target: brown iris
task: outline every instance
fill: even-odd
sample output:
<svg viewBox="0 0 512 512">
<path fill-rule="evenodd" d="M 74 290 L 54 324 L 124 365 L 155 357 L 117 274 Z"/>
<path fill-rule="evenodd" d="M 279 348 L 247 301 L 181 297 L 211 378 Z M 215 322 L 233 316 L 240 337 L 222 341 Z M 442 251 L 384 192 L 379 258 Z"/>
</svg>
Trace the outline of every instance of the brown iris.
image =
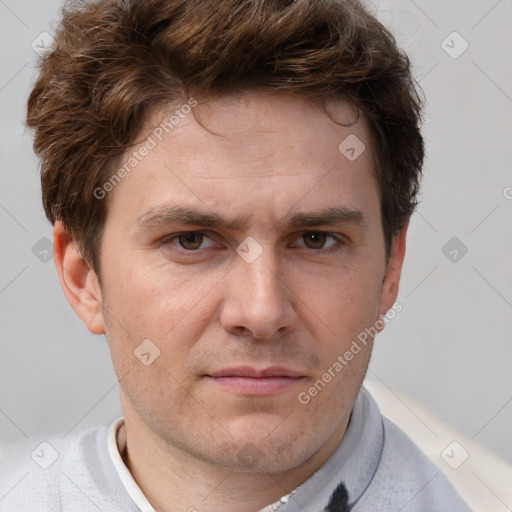
<svg viewBox="0 0 512 512">
<path fill-rule="evenodd" d="M 183 233 L 178 236 L 178 240 L 181 247 L 188 250 L 196 250 L 200 247 L 203 240 L 204 235 L 199 232 L 191 232 L 189 233 Z"/>
<path fill-rule="evenodd" d="M 303 235 L 303 237 L 305 244 L 308 248 L 314 249 L 318 249 L 322 248 L 325 244 L 327 236 L 327 234 L 322 232 L 308 232 Z"/>
</svg>

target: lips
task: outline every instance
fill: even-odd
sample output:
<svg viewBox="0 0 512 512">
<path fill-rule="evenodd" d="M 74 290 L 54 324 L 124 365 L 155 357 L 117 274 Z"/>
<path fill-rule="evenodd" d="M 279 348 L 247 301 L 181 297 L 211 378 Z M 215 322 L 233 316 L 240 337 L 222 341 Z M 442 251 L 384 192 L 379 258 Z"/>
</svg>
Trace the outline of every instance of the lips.
<svg viewBox="0 0 512 512">
<path fill-rule="evenodd" d="M 206 375 L 213 378 L 224 377 L 244 377 L 255 378 L 278 377 L 289 377 L 293 378 L 303 376 L 300 373 L 286 368 L 277 366 L 258 369 L 248 366 L 236 367 L 223 369 Z"/>
<path fill-rule="evenodd" d="M 288 390 L 304 379 L 304 375 L 296 371 L 283 367 L 254 368 L 254 367 L 244 366 L 245 367 L 228 368 L 219 370 L 204 376 L 215 385 L 226 391 L 240 395 L 251 396 L 266 396 L 278 394 Z"/>
</svg>

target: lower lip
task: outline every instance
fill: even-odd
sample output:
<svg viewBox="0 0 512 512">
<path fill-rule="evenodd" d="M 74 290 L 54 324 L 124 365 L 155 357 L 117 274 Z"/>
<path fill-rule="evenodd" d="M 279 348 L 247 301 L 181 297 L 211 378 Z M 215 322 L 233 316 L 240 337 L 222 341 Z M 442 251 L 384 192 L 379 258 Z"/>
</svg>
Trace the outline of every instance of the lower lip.
<svg viewBox="0 0 512 512">
<path fill-rule="evenodd" d="M 287 377 L 283 376 L 265 377 L 260 378 L 235 376 L 227 377 L 214 377 L 208 376 L 208 378 L 223 388 L 240 394 L 256 396 L 266 396 L 276 394 L 287 390 L 303 380 L 303 377 Z"/>
</svg>

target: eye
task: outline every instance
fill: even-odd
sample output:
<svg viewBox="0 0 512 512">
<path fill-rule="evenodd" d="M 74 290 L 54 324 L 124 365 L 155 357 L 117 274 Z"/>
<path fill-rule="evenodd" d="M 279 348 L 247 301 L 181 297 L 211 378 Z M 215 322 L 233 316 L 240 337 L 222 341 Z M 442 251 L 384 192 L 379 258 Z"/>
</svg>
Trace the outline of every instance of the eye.
<svg viewBox="0 0 512 512">
<path fill-rule="evenodd" d="M 191 231 L 177 234 L 169 237 L 162 242 L 166 245 L 176 246 L 186 251 L 195 251 L 215 246 L 215 242 L 212 240 L 202 232 L 198 231 Z"/>
<path fill-rule="evenodd" d="M 302 234 L 299 240 L 303 240 L 304 245 L 298 244 L 299 246 L 308 248 L 309 249 L 328 249 L 333 246 L 340 243 L 339 239 L 333 235 L 329 233 L 321 231 L 309 231 Z M 326 245 L 326 243 L 330 240 L 331 242 Z"/>
</svg>

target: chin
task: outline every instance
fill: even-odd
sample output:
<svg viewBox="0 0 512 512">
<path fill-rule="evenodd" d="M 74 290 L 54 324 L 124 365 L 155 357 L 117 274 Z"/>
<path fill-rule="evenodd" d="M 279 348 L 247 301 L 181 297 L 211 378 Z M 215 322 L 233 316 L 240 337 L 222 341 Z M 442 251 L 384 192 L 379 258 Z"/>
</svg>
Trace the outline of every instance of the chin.
<svg viewBox="0 0 512 512">
<path fill-rule="evenodd" d="M 319 447 L 303 439 L 299 440 L 300 432 L 295 433 L 283 433 L 279 438 L 266 435 L 259 437 L 253 435 L 234 438 L 218 447 L 217 452 L 222 466 L 232 471 L 239 472 L 268 473 L 282 473 L 298 467 L 314 454 Z M 312 440 L 316 436 L 311 436 Z"/>
</svg>

